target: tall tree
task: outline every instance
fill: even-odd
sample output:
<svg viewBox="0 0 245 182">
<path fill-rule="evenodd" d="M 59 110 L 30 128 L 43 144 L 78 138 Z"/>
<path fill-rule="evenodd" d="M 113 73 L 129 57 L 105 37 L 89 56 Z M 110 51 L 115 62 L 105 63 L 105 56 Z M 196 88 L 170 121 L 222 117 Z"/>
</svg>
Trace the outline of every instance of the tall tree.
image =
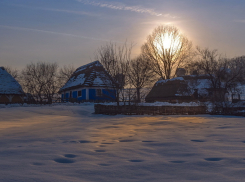
<svg viewBox="0 0 245 182">
<path fill-rule="evenodd" d="M 112 77 L 115 84 L 114 83 L 115 96 L 117 103 L 118 107 L 119 106 L 120 96 L 123 92 L 123 88 L 124 88 L 128 81 L 127 75 L 129 62 L 131 54 L 132 46 L 127 46 L 127 43 L 124 44 L 120 46 L 116 45 L 118 44 L 109 43 L 105 45 L 104 45 L 98 49 L 96 56 L 97 59 L 99 60 L 106 70 Z"/>
<path fill-rule="evenodd" d="M 159 26 L 155 28 L 151 35 L 148 36 L 146 43 L 142 47 L 142 52 L 145 57 L 151 61 L 151 66 L 155 73 L 159 75 L 162 79 L 163 78 L 169 79 L 176 74 L 176 69 L 180 67 L 191 55 L 192 46 L 192 42 L 190 41 L 183 35 L 180 32 L 176 27 L 172 26 Z"/>
<path fill-rule="evenodd" d="M 141 95 L 140 92 L 143 87 L 148 86 L 155 82 L 156 80 L 156 76 L 152 69 L 151 68 L 150 62 L 146 57 L 145 59 L 142 55 L 134 59 L 130 60 L 129 65 L 128 77 L 130 82 L 136 89 L 137 100 L 139 103 L 141 99 Z"/>
</svg>

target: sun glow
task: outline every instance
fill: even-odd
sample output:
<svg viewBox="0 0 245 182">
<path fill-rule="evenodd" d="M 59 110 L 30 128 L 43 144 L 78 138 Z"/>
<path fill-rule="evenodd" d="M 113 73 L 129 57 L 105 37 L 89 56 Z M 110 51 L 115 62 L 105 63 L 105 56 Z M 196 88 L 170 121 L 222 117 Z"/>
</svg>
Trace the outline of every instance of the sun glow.
<svg viewBox="0 0 245 182">
<path fill-rule="evenodd" d="M 154 45 L 155 47 L 159 53 L 165 52 L 166 51 L 175 52 L 179 50 L 181 46 L 181 43 L 180 38 L 178 35 L 177 37 L 172 34 L 164 33 L 166 34 L 162 34 L 156 37 L 155 36 Z"/>
</svg>

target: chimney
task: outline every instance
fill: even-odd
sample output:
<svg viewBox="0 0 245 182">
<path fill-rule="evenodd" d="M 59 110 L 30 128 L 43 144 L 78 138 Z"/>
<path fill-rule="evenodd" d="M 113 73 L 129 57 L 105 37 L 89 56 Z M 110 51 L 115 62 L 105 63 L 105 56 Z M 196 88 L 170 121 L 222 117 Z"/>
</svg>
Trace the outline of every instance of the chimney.
<svg viewBox="0 0 245 182">
<path fill-rule="evenodd" d="M 185 76 L 186 72 L 187 71 L 183 68 L 177 68 L 176 73 L 177 78 L 178 77 Z"/>
</svg>

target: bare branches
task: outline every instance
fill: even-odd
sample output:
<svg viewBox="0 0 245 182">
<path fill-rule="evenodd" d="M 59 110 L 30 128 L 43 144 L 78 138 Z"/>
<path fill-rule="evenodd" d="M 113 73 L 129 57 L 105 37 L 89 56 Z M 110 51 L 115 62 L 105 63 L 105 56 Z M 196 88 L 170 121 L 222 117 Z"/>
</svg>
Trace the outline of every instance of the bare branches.
<svg viewBox="0 0 245 182">
<path fill-rule="evenodd" d="M 151 66 L 155 73 L 159 75 L 160 77 L 170 79 L 175 73 L 177 68 L 185 61 L 191 56 L 192 43 L 185 37 L 181 34 L 177 28 L 172 26 L 159 26 L 154 30 L 152 34 L 148 36 L 147 41 L 142 47 L 142 52 L 145 57 L 151 61 Z"/>
<path fill-rule="evenodd" d="M 105 45 L 98 49 L 96 57 L 99 60 L 106 70 L 112 77 L 115 84 L 116 96 L 117 103 L 119 104 L 119 97 L 120 93 L 127 83 L 128 81 L 127 75 L 128 69 L 128 65 L 130 60 L 131 55 L 132 45 L 128 47 L 126 41 L 125 44 L 121 46 L 116 45 L 118 44 L 109 43 Z"/>
<path fill-rule="evenodd" d="M 59 69 L 57 76 L 58 82 L 58 83 L 60 86 L 61 87 L 66 83 L 75 71 L 76 69 L 72 66 L 74 65 L 70 65 L 66 66 L 66 65 L 62 67 Z"/>
<path fill-rule="evenodd" d="M 144 58 L 143 56 L 140 56 L 135 59 L 131 60 L 129 63 L 129 69 L 128 74 L 129 82 L 136 88 L 137 100 L 139 103 L 140 101 L 140 89 L 141 89 L 146 86 L 152 85 L 156 80 L 156 75 L 151 68 L 149 60 Z"/>
<path fill-rule="evenodd" d="M 58 65 L 55 63 L 49 63 L 39 62 L 35 64 L 33 63 L 29 64 L 22 70 L 21 75 L 21 83 L 23 87 L 23 89 L 28 93 L 30 93 L 37 99 L 35 100 L 42 103 L 44 98 L 46 98 L 50 104 L 51 102 L 52 104 L 52 99 L 54 94 L 57 93 L 57 89 L 59 88 L 57 84 L 57 80 L 56 80 Z"/>
<path fill-rule="evenodd" d="M 211 50 L 207 48 L 201 49 L 203 48 L 197 47 L 196 58 L 197 60 L 188 65 L 190 68 L 191 66 L 190 70 L 197 70 L 197 74 L 201 72 L 206 75 L 208 75 L 208 77 L 210 81 L 210 87 L 213 91 L 219 93 L 214 96 L 214 100 L 219 102 L 225 100 L 225 95 L 227 92 L 231 93 L 236 92 L 238 91 L 238 87 L 244 80 L 245 63 L 245 59 L 240 58 L 228 59 L 218 54 L 217 50 Z"/>
<path fill-rule="evenodd" d="M 5 68 L 5 69 L 13 78 L 18 79 L 19 77 L 19 71 L 18 70 L 8 66 L 3 67 Z"/>
</svg>

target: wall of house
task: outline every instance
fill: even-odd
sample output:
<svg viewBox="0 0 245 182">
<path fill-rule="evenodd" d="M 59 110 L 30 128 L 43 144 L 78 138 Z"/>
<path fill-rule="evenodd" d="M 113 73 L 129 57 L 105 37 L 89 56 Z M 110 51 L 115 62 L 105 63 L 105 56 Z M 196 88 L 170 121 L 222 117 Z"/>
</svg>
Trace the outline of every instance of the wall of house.
<svg viewBox="0 0 245 182">
<path fill-rule="evenodd" d="M 86 99 L 86 89 L 83 89 L 82 92 L 82 96 L 77 98 L 78 101 L 85 101 Z"/>
<path fill-rule="evenodd" d="M 23 100 L 21 96 L 19 95 L 11 95 L 12 99 L 10 101 L 8 97 L 10 95 L 0 95 L 0 103 L 4 104 L 9 103 L 23 103 Z"/>
<path fill-rule="evenodd" d="M 21 96 L 15 95 L 12 99 L 12 103 L 23 103 L 23 100 Z"/>
<path fill-rule="evenodd" d="M 88 100 L 93 101 L 104 101 L 115 100 L 115 90 L 102 89 L 102 95 L 100 96 L 96 96 L 96 88 L 90 89 L 91 88 L 84 89 L 82 89 L 82 93 L 81 97 L 78 97 L 78 91 L 80 91 L 80 89 L 78 90 L 73 90 L 72 92 L 72 96 L 70 99 L 70 91 L 68 91 L 64 93 L 63 92 L 61 96 L 62 100 L 63 101 L 67 101 L 65 102 L 71 101 L 75 101 L 73 102 L 80 101 L 84 101 Z M 86 90 L 88 90 L 88 99 L 86 96 Z"/>
<path fill-rule="evenodd" d="M 102 100 L 106 101 L 111 100 L 115 100 L 115 90 L 102 89 L 102 95 L 100 96 L 96 96 L 96 89 L 89 89 L 89 100 L 102 101 Z"/>
<path fill-rule="evenodd" d="M 0 103 L 9 103 L 9 99 L 4 95 L 1 95 L 0 98 Z"/>
</svg>

